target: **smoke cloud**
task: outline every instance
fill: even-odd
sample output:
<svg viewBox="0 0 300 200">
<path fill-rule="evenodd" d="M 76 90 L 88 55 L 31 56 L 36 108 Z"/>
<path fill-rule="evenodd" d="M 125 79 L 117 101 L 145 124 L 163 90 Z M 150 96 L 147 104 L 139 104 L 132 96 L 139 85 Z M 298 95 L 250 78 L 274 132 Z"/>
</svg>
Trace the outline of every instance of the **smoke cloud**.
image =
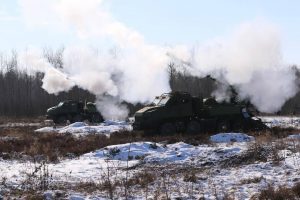
<svg viewBox="0 0 300 200">
<path fill-rule="evenodd" d="M 129 111 L 126 106 L 121 104 L 119 100 L 110 96 L 105 96 L 97 99 L 96 104 L 99 109 L 100 111 L 101 109 L 101 113 L 105 119 L 123 119 L 127 117 L 129 113 Z"/>
<path fill-rule="evenodd" d="M 208 45 L 194 48 L 190 61 L 192 67 L 187 67 L 188 71 L 193 75 L 201 77 L 208 75 L 212 76 L 226 85 L 232 85 L 237 89 L 240 99 L 249 99 L 260 111 L 267 112 L 275 112 L 279 110 L 286 100 L 294 96 L 298 90 L 295 72 L 292 68 L 283 62 L 280 41 L 280 33 L 278 28 L 270 23 L 262 21 L 254 21 L 252 22 L 243 24 L 234 31 L 232 35 L 211 43 Z M 223 88 L 219 88 L 214 94 L 218 99 L 228 99 L 229 94 L 223 84 Z"/>
<path fill-rule="evenodd" d="M 72 86 L 76 85 L 91 92 L 96 95 L 98 108 L 106 118 L 125 118 L 128 113 L 120 103 L 121 101 L 125 101 L 133 103 L 151 101 L 153 97 L 170 90 L 168 79 L 167 66 L 169 59 L 164 48 L 146 43 L 140 34 L 114 19 L 108 12 L 103 9 L 102 1 L 98 0 L 89 0 L 85 2 L 78 0 L 47 0 L 50 6 L 38 8 L 48 10 L 44 13 L 52 12 L 49 21 L 52 22 L 57 19 L 58 26 L 62 26 L 61 23 L 75 31 L 79 38 L 83 39 L 90 38 L 109 39 L 116 48 L 112 49 L 101 49 L 100 51 L 80 45 L 75 45 L 66 47 L 63 53 L 63 69 L 56 69 L 39 54 L 35 51 L 28 50 L 25 56 L 21 56 L 21 63 L 27 66 L 31 66 L 34 71 L 40 71 L 46 73 L 43 82 L 43 88 L 50 93 L 56 93 L 69 90 Z M 32 11 L 35 0 L 20 0 L 21 7 L 23 7 L 23 13 L 27 21 L 34 21 L 37 17 Z M 107 96 L 110 96 L 110 100 L 107 100 Z"/>
<path fill-rule="evenodd" d="M 61 92 L 70 90 L 71 88 L 75 86 L 75 83 L 68 78 L 67 74 L 64 73 L 56 68 L 55 68 L 43 57 L 41 52 L 39 50 L 35 49 L 30 49 L 29 51 L 23 52 L 19 55 L 19 67 L 31 75 L 35 75 L 38 72 L 42 72 L 46 75 L 43 78 L 43 83 L 42 88 L 46 90 L 48 93 L 53 94 L 57 94 Z"/>
<path fill-rule="evenodd" d="M 295 95 L 298 90 L 295 73 L 283 62 L 282 58 L 279 29 L 273 24 L 259 20 L 243 24 L 236 29 L 231 35 L 215 41 L 211 41 L 206 44 L 192 47 L 184 46 L 165 47 L 149 44 L 144 39 L 142 35 L 118 21 L 105 9 L 104 0 L 47 0 L 43 1 L 43 6 L 36 8 L 40 1 L 36 0 L 18 0 L 27 24 L 49 24 L 61 27 L 71 32 L 75 32 L 79 39 L 83 41 L 90 39 L 109 40 L 114 48 L 96 50 L 92 48 L 77 44 L 66 47 L 63 53 L 63 68 L 54 68 L 38 51 L 30 49 L 20 55 L 19 61 L 23 67 L 30 68 L 32 72 L 44 72 L 43 88 L 50 93 L 56 94 L 62 91 L 67 91 L 76 85 L 96 95 L 98 108 L 106 119 L 124 119 L 128 114 L 128 109 L 121 104 L 122 100 L 133 103 L 143 103 L 151 101 L 154 97 L 170 90 L 167 68 L 169 62 L 180 62 L 192 76 L 204 77 L 210 75 L 224 84 L 212 94 L 220 100 L 228 100 L 229 91 L 227 86 L 232 85 L 237 89 L 238 94 L 241 99 L 249 99 L 260 111 L 273 112 L 278 111 L 285 101 Z M 40 12 L 35 12 L 37 8 Z"/>
</svg>

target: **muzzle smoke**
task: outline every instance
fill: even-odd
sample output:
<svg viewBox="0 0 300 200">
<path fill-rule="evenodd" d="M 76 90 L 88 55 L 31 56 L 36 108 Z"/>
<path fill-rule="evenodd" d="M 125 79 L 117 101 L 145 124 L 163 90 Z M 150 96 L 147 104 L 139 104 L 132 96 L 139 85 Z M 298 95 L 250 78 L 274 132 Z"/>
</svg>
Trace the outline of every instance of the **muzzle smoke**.
<svg viewBox="0 0 300 200">
<path fill-rule="evenodd" d="M 55 68 L 36 50 L 29 50 L 20 54 L 20 63 L 32 72 L 40 71 L 46 73 L 43 82 L 43 87 L 47 92 L 56 94 L 62 91 L 67 91 L 76 85 L 96 95 L 98 108 L 103 114 L 106 119 L 124 119 L 128 114 L 128 109 L 119 103 L 125 101 L 133 103 L 139 102 L 143 103 L 148 102 L 161 93 L 170 91 L 169 80 L 167 68 L 169 62 L 176 62 L 191 63 L 188 65 L 184 65 L 189 73 L 194 76 L 203 77 L 210 75 L 225 84 L 213 93 L 219 99 L 228 99 L 228 94 L 226 86 L 232 85 L 237 89 L 240 99 L 249 99 L 260 111 L 273 112 L 279 110 L 285 101 L 295 95 L 298 90 L 294 71 L 283 62 L 280 45 L 280 35 L 277 27 L 269 23 L 257 21 L 243 24 L 234 31 L 232 35 L 219 40 L 210 42 L 206 45 L 191 47 L 183 46 L 165 47 L 148 44 L 138 32 L 129 28 L 113 18 L 109 12 L 104 8 L 102 0 L 47 0 L 44 6 L 38 7 L 44 12 L 33 12 L 36 4 L 40 0 L 19 0 L 23 12 L 24 18 L 28 24 L 42 25 L 46 22 L 57 27 L 65 27 L 70 31 L 74 31 L 83 42 L 90 38 L 102 40 L 108 40 L 116 47 L 114 51 L 108 49 L 99 51 L 81 45 L 67 46 L 63 53 L 63 68 Z M 45 13 L 51 13 L 45 17 Z"/>
<path fill-rule="evenodd" d="M 278 111 L 285 102 L 287 100 L 295 95 L 298 91 L 297 78 L 293 69 L 282 60 L 282 56 L 280 40 L 280 34 L 278 28 L 270 23 L 259 21 L 243 24 L 234 31 L 231 36 L 226 37 L 217 41 L 212 42 L 207 45 L 195 47 L 187 60 L 191 65 L 185 68 L 194 76 L 203 77 L 209 75 L 223 83 L 224 84 L 213 93 L 218 100 L 229 100 L 230 91 L 227 86 L 232 85 L 237 91 L 240 99 L 249 99 L 260 111 L 272 113 Z"/>
</svg>

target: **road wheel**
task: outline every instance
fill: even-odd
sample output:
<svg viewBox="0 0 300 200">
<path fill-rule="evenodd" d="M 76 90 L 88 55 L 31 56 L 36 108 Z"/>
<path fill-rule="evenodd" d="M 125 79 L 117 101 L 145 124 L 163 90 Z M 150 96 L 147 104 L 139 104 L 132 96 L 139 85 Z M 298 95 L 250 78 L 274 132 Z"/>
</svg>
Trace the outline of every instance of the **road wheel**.
<svg viewBox="0 0 300 200">
<path fill-rule="evenodd" d="M 228 121 L 224 120 L 220 121 L 219 120 L 217 127 L 218 127 L 218 131 L 224 132 L 228 132 L 230 128 L 230 125 Z"/>
<path fill-rule="evenodd" d="M 90 121 L 93 123 L 99 123 L 103 121 L 103 119 L 101 115 L 97 113 L 96 114 L 92 114 Z"/>
<path fill-rule="evenodd" d="M 190 121 L 187 125 L 186 132 L 189 134 L 198 134 L 201 130 L 201 126 L 199 122 L 197 121 Z"/>
<path fill-rule="evenodd" d="M 175 125 L 176 131 L 178 133 L 184 133 L 186 128 L 185 125 L 186 124 L 182 121 L 178 122 L 177 122 L 173 125 Z"/>
<path fill-rule="evenodd" d="M 270 130 L 270 128 L 266 125 L 259 119 L 260 120 L 254 120 L 252 118 L 249 124 L 249 129 L 256 131 L 263 131 Z"/>
<path fill-rule="evenodd" d="M 237 121 L 233 122 L 233 126 L 232 124 L 233 128 L 232 126 L 233 131 L 239 132 L 243 132 L 244 128 L 244 126 L 243 122 L 239 120 L 240 121 Z"/>
<path fill-rule="evenodd" d="M 160 128 L 160 134 L 163 135 L 168 135 L 175 134 L 176 132 L 176 126 L 175 128 L 174 124 L 170 123 L 164 123 Z"/>
<path fill-rule="evenodd" d="M 67 118 L 64 116 L 61 116 L 57 117 L 54 121 L 53 119 L 54 123 L 59 124 L 66 124 L 67 122 Z"/>
<path fill-rule="evenodd" d="M 55 124 L 58 124 L 58 119 L 59 118 L 55 117 L 54 116 L 53 121 Z"/>
<path fill-rule="evenodd" d="M 159 131 L 156 129 L 157 130 L 153 129 L 150 129 L 148 130 L 144 130 L 143 133 L 144 131 L 144 135 L 149 136 L 159 135 L 158 134 Z"/>
<path fill-rule="evenodd" d="M 81 122 L 83 120 L 81 115 L 77 114 L 73 116 L 71 120 L 72 123 L 79 122 Z"/>
</svg>

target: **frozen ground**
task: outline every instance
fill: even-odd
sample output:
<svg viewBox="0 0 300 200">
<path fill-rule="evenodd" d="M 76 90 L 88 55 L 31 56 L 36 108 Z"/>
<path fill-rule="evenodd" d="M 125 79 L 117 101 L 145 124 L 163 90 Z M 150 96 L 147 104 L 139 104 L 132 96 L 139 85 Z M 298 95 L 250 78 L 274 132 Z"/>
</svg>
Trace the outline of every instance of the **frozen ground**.
<svg viewBox="0 0 300 200">
<path fill-rule="evenodd" d="M 125 168 L 137 168 L 129 173 L 132 175 L 144 167 L 154 166 L 162 168 L 166 167 L 170 169 L 180 166 L 185 168 L 189 167 L 194 168 L 198 168 L 210 166 L 216 166 L 222 162 L 242 154 L 247 150 L 247 144 L 248 138 L 243 134 L 234 133 L 225 137 L 231 141 L 236 138 L 245 138 L 239 142 L 230 144 L 224 143 L 196 146 L 191 145 L 181 142 L 173 144 L 167 144 L 148 142 L 127 143 L 127 144 L 109 146 L 105 148 L 83 155 L 76 159 L 70 159 L 62 161 L 57 164 L 49 164 L 48 169 L 51 174 L 53 182 L 83 182 L 98 181 L 105 177 L 108 169 L 114 171 L 112 177 L 120 179 L 125 176 Z M 1 160 L 0 165 L 0 169 L 1 173 L 0 178 L 8 180 L 7 184 L 11 184 L 18 187 L 26 178 L 26 174 L 32 174 L 36 169 L 38 165 L 30 162 L 8 161 Z M 221 175 L 223 181 L 230 179 L 231 173 Z M 203 186 L 209 188 L 207 180 L 202 180 Z M 229 186 L 235 181 L 229 180 L 225 183 Z M 220 133 L 217 137 L 223 138 Z M 142 198 L 143 194 L 141 193 L 138 195 Z M 221 170 L 218 174 L 223 173 Z M 221 181 L 217 180 L 211 179 L 214 181 Z M 206 195 L 209 195 L 208 190 Z"/>
<path fill-rule="evenodd" d="M 262 116 L 258 118 L 261 118 L 264 123 L 270 127 L 274 127 L 291 128 L 300 129 L 300 117 L 294 116 Z"/>
<path fill-rule="evenodd" d="M 215 135 L 214 135 L 210 137 L 210 139 L 212 142 L 221 143 L 239 142 L 246 142 L 253 141 L 254 137 L 246 135 L 248 134 L 238 133 L 220 133 Z"/>
<path fill-rule="evenodd" d="M 123 121 L 115 121 L 107 120 L 97 125 L 88 125 L 87 123 L 83 122 L 76 122 L 67 126 L 61 127 L 52 127 L 54 126 L 45 127 L 35 130 L 37 132 L 53 132 L 64 133 L 68 133 L 72 134 L 76 136 L 83 136 L 89 134 L 103 134 L 109 136 L 110 133 L 124 131 L 131 131 L 132 129 L 131 125 Z"/>
<path fill-rule="evenodd" d="M 0 124 L 0 128 L 4 128 L 15 127 L 38 127 L 42 125 L 42 123 L 37 123 L 39 122 L 35 123 L 29 123 L 19 122 L 17 123 L 8 123 Z"/>
<path fill-rule="evenodd" d="M 109 146 L 83 155 L 77 158 L 63 160 L 58 163 L 46 164 L 50 179 L 50 183 L 55 185 L 67 183 L 73 184 L 86 182 L 103 183 L 107 181 L 122 183 L 122 181 L 132 178 L 137 174 L 141 176 L 148 173 L 155 177 L 154 181 L 148 184 L 145 191 L 145 186 L 130 186 L 130 193 L 133 199 L 155 198 L 155 195 L 161 195 L 158 197 L 168 196 L 172 198 L 181 197 L 188 199 L 198 199 L 202 197 L 209 199 L 221 198 L 226 194 L 230 194 L 239 199 L 248 199 L 256 193 L 270 185 L 279 186 L 279 185 L 290 186 L 300 181 L 300 134 L 295 134 L 280 141 L 281 146 L 280 151 L 275 144 L 277 141 L 264 144 L 259 148 L 254 137 L 241 133 L 220 133 L 211 136 L 209 144 L 195 146 L 181 142 L 172 144 L 148 142 L 138 142 Z M 0 159 L 0 181 L 5 179 L 5 184 L 19 188 L 27 184 L 28 175 L 33 174 L 39 169 L 38 173 L 42 173 L 40 164 L 24 161 Z M 55 129 L 47 127 L 35 131 L 39 132 L 56 131 L 62 133 L 71 133 L 75 135 L 83 135 L 91 133 L 108 134 L 120 130 L 131 130 L 130 126 L 123 122 L 116 122 L 108 121 L 97 126 L 88 126 L 84 123 L 75 123 L 68 126 Z M 109 191 L 103 190 L 90 193 L 86 192 L 74 192 L 71 190 L 67 192 L 67 199 L 108 199 Z M 296 119 L 266 117 L 262 119 L 272 125 L 297 127 Z M 118 199 L 124 196 L 124 187 L 118 186 L 114 191 L 114 196 Z M 44 193 L 50 199 L 55 199 L 55 191 L 49 190 Z M 255 159 L 253 155 L 259 154 L 265 156 L 265 160 Z M 0 184 L 0 196 L 6 188 Z M 190 174 L 195 177 L 189 178 Z M 274 157 L 275 151 L 277 156 Z"/>
<path fill-rule="evenodd" d="M 131 177 L 140 172 L 146 170 L 160 177 L 164 171 L 168 174 L 173 169 L 174 173 L 169 175 L 168 180 L 169 187 L 168 190 L 169 195 L 174 198 L 178 197 L 197 198 L 204 196 L 208 199 L 215 199 L 215 190 L 220 198 L 225 194 L 233 194 L 238 199 L 248 199 L 262 188 L 266 188 L 269 184 L 274 186 L 283 185 L 291 186 L 300 180 L 300 157 L 299 152 L 295 152 L 291 150 L 285 150 L 279 151 L 281 158 L 278 163 L 271 159 L 265 162 L 256 161 L 247 165 L 227 165 L 234 160 L 241 158 L 246 155 L 254 141 L 253 139 L 244 134 L 233 133 L 231 134 L 219 134 L 211 137 L 214 138 L 228 138 L 228 140 L 222 140 L 222 143 L 214 143 L 206 145 L 193 146 L 182 142 L 171 144 L 167 144 L 148 142 L 140 142 L 109 146 L 105 148 L 86 154 L 74 159 L 68 159 L 56 164 L 50 164 L 46 167 L 51 175 L 51 180 L 52 184 L 64 183 L 101 182 L 101 180 L 106 180 L 110 176 L 110 180 L 123 180 L 126 176 L 126 169 L 131 169 L 127 175 Z M 32 174 L 40 165 L 29 162 L 9 161 L 2 160 L 0 163 L 1 179 L 5 178 L 7 180 L 6 184 L 10 184 L 18 187 L 26 180 L 27 174 Z M 200 170 L 195 174 L 197 180 L 192 183 L 185 181 L 182 174 L 176 172 L 177 169 L 185 169 L 190 174 L 194 168 Z M 76 196 L 80 199 L 99 199 L 107 197 L 105 192 L 93 194 L 92 196 L 84 193 L 78 194 L 70 192 L 69 197 Z M 162 179 L 158 178 L 158 181 L 149 186 L 149 197 L 153 197 L 156 188 L 160 188 Z M 133 188 L 134 193 L 136 198 L 141 199 L 145 198 L 145 193 L 137 188 Z M 299 146 L 299 140 L 293 140 L 293 144 Z M 231 142 L 237 138 L 245 138 L 237 142 Z M 288 138 L 285 142 L 291 142 Z M 112 175 L 108 175 L 109 170 Z"/>
</svg>

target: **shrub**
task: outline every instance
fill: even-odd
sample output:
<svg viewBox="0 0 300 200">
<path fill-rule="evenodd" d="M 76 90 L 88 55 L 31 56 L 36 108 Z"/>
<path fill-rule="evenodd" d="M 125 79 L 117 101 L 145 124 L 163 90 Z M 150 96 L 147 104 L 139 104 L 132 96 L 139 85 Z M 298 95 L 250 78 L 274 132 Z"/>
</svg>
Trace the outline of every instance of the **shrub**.
<svg viewBox="0 0 300 200">
<path fill-rule="evenodd" d="M 241 180 L 241 184 L 245 184 L 258 183 L 265 177 L 261 176 L 259 177 L 255 177 Z"/>
<path fill-rule="evenodd" d="M 272 186 L 270 186 L 266 189 L 261 191 L 260 193 L 256 199 L 263 200 L 293 200 L 297 199 L 296 196 L 296 195 L 293 191 L 293 189 L 281 186 L 277 189 L 276 189 Z"/>
<path fill-rule="evenodd" d="M 191 172 L 187 172 L 184 174 L 183 181 L 188 182 L 196 183 L 197 181 L 197 177 L 195 172 L 193 171 L 189 171 Z"/>
</svg>

